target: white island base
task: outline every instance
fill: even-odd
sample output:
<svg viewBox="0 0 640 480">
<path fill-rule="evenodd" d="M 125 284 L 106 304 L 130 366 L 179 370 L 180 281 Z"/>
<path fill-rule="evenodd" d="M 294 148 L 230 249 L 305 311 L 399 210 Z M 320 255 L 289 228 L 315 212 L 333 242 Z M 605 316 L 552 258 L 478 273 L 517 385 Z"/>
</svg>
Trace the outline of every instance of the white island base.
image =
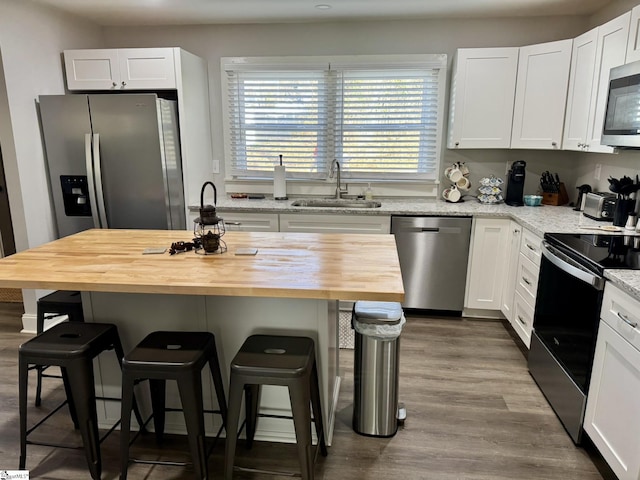
<svg viewBox="0 0 640 480">
<path fill-rule="evenodd" d="M 150 332 L 159 330 L 204 331 L 214 332 L 227 400 L 230 363 L 246 338 L 253 334 L 299 335 L 313 338 L 316 343 L 316 355 L 327 444 L 331 445 L 339 389 L 338 302 L 334 300 L 224 296 L 212 296 L 122 293 L 82 292 L 85 321 L 109 323 L 117 325 L 125 353 L 129 351 Z M 96 395 L 115 398 L 121 397 L 121 377 L 114 355 L 101 355 L 95 360 Z M 258 420 L 255 440 L 294 443 L 295 435 L 292 421 L 266 417 Z M 264 386 L 261 397 L 261 414 L 290 415 L 290 402 L 287 387 Z M 120 402 L 100 401 L 98 407 L 98 420 L 101 428 L 110 428 L 120 417 Z M 218 409 L 209 369 L 205 367 L 203 374 L 205 409 Z M 185 434 L 186 430 L 181 412 L 166 412 L 166 432 Z M 150 402 L 148 396 L 148 381 L 137 387 L 136 392 L 144 418 L 150 414 Z M 167 407 L 181 408 L 181 403 L 174 382 L 167 381 Z M 208 436 L 215 436 L 221 424 L 219 415 L 205 414 L 205 422 Z M 137 423 L 132 421 L 132 429 L 138 429 Z M 153 429 L 153 421 L 147 427 Z"/>
</svg>

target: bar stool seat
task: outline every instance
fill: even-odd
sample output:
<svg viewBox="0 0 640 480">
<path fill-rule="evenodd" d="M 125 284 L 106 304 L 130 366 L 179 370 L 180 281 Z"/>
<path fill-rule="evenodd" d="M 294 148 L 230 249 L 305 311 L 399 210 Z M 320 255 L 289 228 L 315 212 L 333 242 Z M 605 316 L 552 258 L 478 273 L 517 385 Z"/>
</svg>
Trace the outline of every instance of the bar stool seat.
<svg viewBox="0 0 640 480">
<path fill-rule="evenodd" d="M 100 478 L 102 466 L 99 445 L 120 421 L 100 439 L 98 429 L 96 399 L 121 400 L 95 396 L 93 359 L 106 350 L 114 350 L 120 365 L 124 354 L 116 326 L 111 324 L 66 322 L 56 325 L 21 345 L 19 349 L 19 405 L 20 427 L 20 469 L 25 469 L 27 444 L 37 444 L 60 447 L 66 446 L 32 441 L 28 441 L 27 436 L 67 403 L 75 428 L 80 430 L 85 453 L 91 476 L 95 480 Z M 49 414 L 28 430 L 27 425 L 27 405 L 28 373 L 30 364 L 57 366 L 61 368 L 67 399 Z M 135 407 L 136 416 L 142 429 L 142 421 L 136 404 Z"/>
<path fill-rule="evenodd" d="M 311 420 L 310 402 L 318 441 L 317 456 L 318 449 L 323 456 L 328 456 L 324 434 L 318 376 L 315 358 L 315 345 L 313 339 L 307 337 L 260 335 L 248 337 L 231 363 L 231 371 L 224 474 L 226 480 L 231 480 L 234 468 L 234 461 L 243 391 L 245 395 L 247 448 L 251 448 L 255 434 L 257 418 L 262 416 L 259 412 L 260 385 L 276 385 L 288 387 L 292 411 L 293 418 L 302 480 L 314 480 L 314 457 L 312 457 Z M 259 472 L 279 475 L 292 473 L 261 471 Z"/>
<path fill-rule="evenodd" d="M 121 444 L 121 480 L 126 480 L 129 463 L 129 448 L 136 438 L 130 439 L 129 422 L 133 396 L 133 387 L 140 380 L 149 380 L 153 413 L 146 419 L 146 424 L 153 418 L 157 443 L 161 443 L 164 432 L 166 411 L 183 411 L 186 425 L 190 451 L 196 478 L 200 480 L 208 478 L 207 460 L 211 449 L 207 452 L 205 442 L 204 413 L 213 413 L 221 415 L 222 425 L 216 437 L 216 441 L 227 421 L 227 406 L 215 342 L 215 336 L 209 332 L 157 331 L 150 334 L 141 341 L 123 360 L 123 390 Z M 201 371 L 208 362 L 219 406 L 219 410 L 204 410 Z M 182 405 L 181 409 L 167 407 L 165 395 L 166 391 L 166 380 L 176 380 Z M 144 460 L 143 463 L 182 465 L 176 462 L 168 462 Z"/>
<path fill-rule="evenodd" d="M 67 315 L 69 322 L 84 322 L 81 295 L 79 291 L 65 291 L 59 290 L 40 298 L 37 303 L 36 333 L 39 335 L 44 331 L 44 324 L 45 320 L 59 316 Z M 45 374 L 48 365 L 35 365 L 31 368 L 37 370 L 37 382 L 35 402 L 35 406 L 41 406 L 41 401 L 42 381 L 43 377 L 52 378 L 60 378 L 60 375 Z"/>
</svg>

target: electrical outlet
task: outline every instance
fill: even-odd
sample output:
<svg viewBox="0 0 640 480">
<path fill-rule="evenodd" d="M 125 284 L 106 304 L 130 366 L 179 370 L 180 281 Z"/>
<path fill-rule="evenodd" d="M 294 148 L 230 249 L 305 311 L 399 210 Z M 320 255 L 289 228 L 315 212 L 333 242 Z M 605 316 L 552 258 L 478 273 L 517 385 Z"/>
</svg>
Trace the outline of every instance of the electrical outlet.
<svg viewBox="0 0 640 480">
<path fill-rule="evenodd" d="M 213 173 L 216 174 L 220 173 L 220 161 L 218 160 L 213 160 Z"/>
<path fill-rule="evenodd" d="M 596 164 L 594 172 L 594 179 L 596 180 L 600 180 L 601 176 L 602 165 L 600 164 Z"/>
</svg>

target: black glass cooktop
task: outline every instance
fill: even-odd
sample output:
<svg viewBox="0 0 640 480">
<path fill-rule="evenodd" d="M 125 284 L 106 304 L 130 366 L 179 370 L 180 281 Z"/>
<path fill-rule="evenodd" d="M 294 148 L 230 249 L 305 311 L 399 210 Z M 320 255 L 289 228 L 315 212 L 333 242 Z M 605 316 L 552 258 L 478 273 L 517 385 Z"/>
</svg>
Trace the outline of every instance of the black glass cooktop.
<svg viewBox="0 0 640 480">
<path fill-rule="evenodd" d="M 587 264 L 600 272 L 606 268 L 615 269 L 640 269 L 640 236 L 585 234 L 570 234 L 548 233 L 543 236 L 550 244 L 560 248 L 565 252 L 580 262 Z"/>
</svg>

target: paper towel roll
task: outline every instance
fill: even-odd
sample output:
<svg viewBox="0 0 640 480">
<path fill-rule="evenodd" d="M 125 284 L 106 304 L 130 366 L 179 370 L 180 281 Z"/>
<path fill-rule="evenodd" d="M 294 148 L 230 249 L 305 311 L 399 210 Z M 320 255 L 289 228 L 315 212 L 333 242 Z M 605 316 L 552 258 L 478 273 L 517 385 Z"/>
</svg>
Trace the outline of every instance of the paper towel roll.
<svg viewBox="0 0 640 480">
<path fill-rule="evenodd" d="M 274 167 L 274 184 L 273 191 L 274 199 L 279 200 L 283 200 L 287 199 L 286 186 L 286 169 L 284 165 L 279 165 Z"/>
</svg>

